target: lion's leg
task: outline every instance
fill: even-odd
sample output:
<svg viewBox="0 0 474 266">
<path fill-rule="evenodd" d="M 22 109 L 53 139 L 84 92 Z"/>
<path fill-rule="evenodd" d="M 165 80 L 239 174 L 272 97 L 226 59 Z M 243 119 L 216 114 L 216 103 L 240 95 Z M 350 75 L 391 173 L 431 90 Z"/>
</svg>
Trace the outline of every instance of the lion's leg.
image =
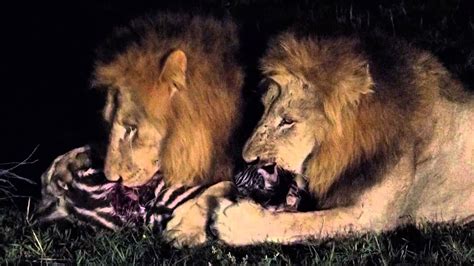
<svg viewBox="0 0 474 266">
<path fill-rule="evenodd" d="M 345 236 L 354 232 L 361 232 L 389 230 L 404 222 L 404 208 L 406 201 L 406 195 L 414 176 L 413 157 L 410 153 L 410 156 L 404 156 L 389 173 L 385 175 L 382 181 L 370 188 L 361 195 L 357 203 L 351 206 L 343 208 L 335 208 L 330 210 L 300 213 L 273 213 L 249 201 L 243 201 L 233 205 L 230 201 L 222 200 L 221 205 L 217 212 L 214 226 L 219 238 L 230 245 L 246 245 L 268 241 L 282 243 L 294 243 L 313 238 L 319 239 L 337 236 Z"/>
<path fill-rule="evenodd" d="M 207 189 L 199 196 L 184 203 L 175 209 L 173 213 L 173 217 L 167 224 L 164 235 L 168 240 L 172 240 L 174 245 L 178 247 L 187 246 L 193 246 L 201 244 L 206 241 L 206 231 L 210 217 L 210 211 L 215 203 L 215 199 L 218 198 L 228 197 L 230 194 L 235 193 L 233 183 L 229 181 L 223 181 L 212 186 Z"/>
</svg>

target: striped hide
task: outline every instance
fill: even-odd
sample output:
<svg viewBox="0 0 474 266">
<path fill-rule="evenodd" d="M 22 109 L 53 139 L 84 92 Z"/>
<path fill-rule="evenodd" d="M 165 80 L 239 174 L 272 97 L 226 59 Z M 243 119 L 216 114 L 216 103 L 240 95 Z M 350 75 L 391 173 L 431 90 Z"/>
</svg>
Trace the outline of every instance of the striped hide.
<svg viewBox="0 0 474 266">
<path fill-rule="evenodd" d="M 147 185 L 137 188 L 130 188 L 122 186 L 119 182 L 111 182 L 106 179 L 100 168 L 94 168 L 92 152 L 89 146 L 78 148 L 56 158 L 48 169 L 42 176 L 42 198 L 36 212 L 37 220 L 41 223 L 57 222 L 62 220 L 75 223 L 99 226 L 115 230 L 125 227 L 149 226 L 160 231 L 164 229 L 168 220 L 172 217 L 173 210 L 186 201 L 194 197 L 206 188 L 203 186 L 188 187 L 182 186 L 166 187 L 161 174 L 156 174 Z"/>
</svg>

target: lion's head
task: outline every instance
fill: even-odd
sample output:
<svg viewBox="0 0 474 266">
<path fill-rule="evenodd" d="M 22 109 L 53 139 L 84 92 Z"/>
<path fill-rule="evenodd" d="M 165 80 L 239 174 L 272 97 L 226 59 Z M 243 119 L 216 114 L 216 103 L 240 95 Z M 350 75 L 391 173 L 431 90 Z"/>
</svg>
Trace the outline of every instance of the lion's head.
<svg viewBox="0 0 474 266">
<path fill-rule="evenodd" d="M 98 86 L 106 87 L 108 95 L 103 114 L 110 127 L 109 139 L 105 161 L 105 174 L 111 180 L 122 179 L 123 184 L 129 186 L 139 186 L 149 181 L 158 170 L 162 172 L 167 183 L 193 185 L 198 182 L 210 182 L 230 177 L 229 141 L 230 136 L 238 121 L 238 112 L 242 80 L 241 68 L 236 65 L 234 57 L 238 47 L 236 42 L 234 25 L 228 21 L 220 22 L 211 18 L 195 17 L 182 15 L 164 14 L 152 19 L 134 21 L 129 28 L 118 31 L 118 37 L 124 39 L 127 34 L 138 39 L 130 39 L 126 47 L 109 60 L 99 60 L 94 71 L 94 83 Z"/>
<path fill-rule="evenodd" d="M 304 162 L 316 144 L 316 137 L 312 134 L 307 133 L 313 131 L 313 124 L 320 124 L 321 134 L 327 126 L 325 119 L 315 110 L 314 106 L 307 105 L 316 97 L 313 93 L 305 93 L 307 85 L 301 80 L 291 75 L 270 75 L 262 84 L 266 89 L 262 99 L 264 106 L 264 113 L 253 134 L 244 147 L 243 156 L 248 163 L 257 160 L 271 163 L 275 162 L 281 167 L 302 174 Z"/>
<path fill-rule="evenodd" d="M 404 119 L 402 114 L 392 113 L 390 106 L 384 106 L 380 97 L 385 97 L 383 91 L 379 94 L 374 93 L 375 86 L 369 68 L 369 63 L 364 53 L 359 40 L 348 38 L 323 39 L 303 37 L 298 37 L 293 34 L 286 33 L 276 38 L 261 61 L 261 68 L 265 78 L 263 82 L 265 91 L 263 95 L 264 113 L 255 131 L 244 147 L 243 158 L 248 162 L 257 160 L 275 163 L 287 169 L 307 176 L 310 189 L 319 196 L 324 196 L 340 175 L 352 165 L 372 156 L 377 152 L 391 146 L 395 137 L 402 130 L 394 128 L 398 119 Z"/>
<path fill-rule="evenodd" d="M 107 101 L 103 113 L 104 120 L 110 125 L 109 140 L 104 168 L 106 176 L 111 180 L 117 180 L 122 178 L 124 184 L 128 186 L 144 185 L 160 168 L 161 160 L 160 156 L 162 143 L 166 135 L 169 121 L 167 121 L 171 111 L 170 106 L 177 91 L 183 89 L 184 77 L 186 70 L 186 56 L 182 50 L 176 50 L 167 55 L 162 66 L 148 62 L 148 67 L 156 69 L 156 74 L 149 77 L 150 83 L 146 84 L 120 84 L 108 89 Z M 128 68 L 127 73 L 122 73 L 125 78 L 128 74 L 133 77 L 134 70 Z M 99 71 L 107 71 L 106 67 L 97 69 Z"/>
</svg>

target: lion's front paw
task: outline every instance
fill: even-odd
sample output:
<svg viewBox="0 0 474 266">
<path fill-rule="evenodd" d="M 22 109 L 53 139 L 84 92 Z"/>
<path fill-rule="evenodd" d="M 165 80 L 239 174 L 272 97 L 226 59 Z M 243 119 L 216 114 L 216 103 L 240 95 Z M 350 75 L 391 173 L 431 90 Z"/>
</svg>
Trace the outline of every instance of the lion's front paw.
<svg viewBox="0 0 474 266">
<path fill-rule="evenodd" d="M 215 184 L 208 188 L 200 195 L 193 199 L 186 202 L 174 210 L 172 219 L 168 222 L 164 234 L 167 239 L 173 241 L 175 247 L 194 246 L 202 244 L 206 241 L 207 237 L 208 222 L 212 213 L 216 206 L 217 199 L 224 197 L 228 197 L 236 193 L 233 183 L 229 181 L 224 181 Z"/>
<path fill-rule="evenodd" d="M 220 199 L 218 207 L 215 212 L 213 230 L 219 239 L 229 245 L 248 245 L 257 243 L 261 243 L 267 240 L 269 229 L 272 225 L 266 222 L 270 221 L 272 213 L 267 211 L 259 205 L 247 200 L 244 200 L 237 203 L 234 203 L 226 199 Z"/>
<path fill-rule="evenodd" d="M 201 206 L 194 200 L 190 200 L 180 206 L 174 211 L 172 219 L 167 224 L 164 235 L 167 240 L 172 241 L 174 246 L 178 248 L 186 246 L 195 246 L 203 244 L 206 240 L 207 212 L 206 206 Z"/>
</svg>

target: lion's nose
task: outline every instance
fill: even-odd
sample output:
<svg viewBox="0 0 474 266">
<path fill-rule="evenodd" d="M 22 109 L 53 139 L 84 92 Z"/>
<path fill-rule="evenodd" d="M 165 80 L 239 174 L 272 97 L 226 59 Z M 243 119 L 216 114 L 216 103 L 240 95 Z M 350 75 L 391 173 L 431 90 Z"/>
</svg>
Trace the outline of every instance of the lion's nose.
<svg viewBox="0 0 474 266">
<path fill-rule="evenodd" d="M 107 180 L 112 181 L 117 181 L 121 180 L 121 176 L 119 175 L 114 175 L 110 176 L 112 175 L 108 175 L 106 176 Z"/>
<path fill-rule="evenodd" d="M 122 178 L 121 177 L 119 174 L 115 173 L 114 173 L 106 168 L 104 171 L 105 177 L 106 175 L 107 180 L 112 181 L 118 181 Z"/>
<path fill-rule="evenodd" d="M 257 156 L 246 156 L 246 154 L 243 154 L 243 158 L 247 164 L 257 164 L 260 160 L 261 159 Z"/>
</svg>

